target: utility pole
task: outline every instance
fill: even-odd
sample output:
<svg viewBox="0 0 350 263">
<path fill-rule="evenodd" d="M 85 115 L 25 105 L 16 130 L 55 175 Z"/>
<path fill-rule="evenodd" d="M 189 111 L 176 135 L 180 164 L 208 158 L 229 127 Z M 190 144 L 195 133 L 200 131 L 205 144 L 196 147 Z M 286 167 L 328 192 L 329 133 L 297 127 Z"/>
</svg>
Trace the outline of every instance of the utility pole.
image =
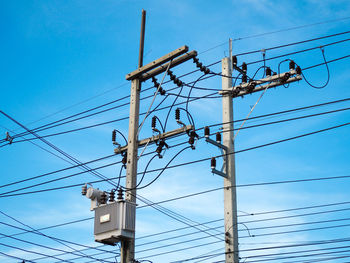
<svg viewBox="0 0 350 263">
<path fill-rule="evenodd" d="M 126 79 L 131 81 L 130 109 L 129 120 L 129 126 L 128 145 L 115 149 L 116 154 L 120 153 L 126 150 L 127 154 L 126 185 L 126 193 L 125 200 L 129 201 L 132 203 L 136 204 L 137 165 L 138 157 L 138 148 L 143 145 L 147 144 L 156 143 L 161 139 L 169 138 L 181 133 L 187 132 L 194 129 L 191 124 L 178 129 L 139 141 L 138 139 L 139 129 L 139 119 L 140 97 L 141 82 L 145 81 L 161 73 L 166 72 L 171 68 L 176 66 L 188 60 L 193 58 L 197 55 L 196 51 L 188 52 L 188 46 L 183 46 L 156 60 L 142 67 L 142 59 L 139 57 L 139 68 L 136 70 L 126 75 Z M 121 263 L 130 263 L 134 262 L 135 254 L 135 234 L 131 239 L 121 240 Z M 141 30 L 140 57 L 143 53 L 143 40 L 144 24 Z M 128 218 L 136 224 L 136 212 L 130 213 L 134 218 Z M 145 21 L 143 17 L 143 23 Z M 136 210 L 136 206 L 133 207 Z"/>
<path fill-rule="evenodd" d="M 301 70 L 299 66 L 295 68 L 295 63 L 290 60 L 289 67 L 290 71 L 282 73 L 272 73 L 271 69 L 266 66 L 266 77 L 259 80 L 253 80 L 247 81 L 246 66 L 244 62 L 241 69 L 237 65 L 237 58 L 232 56 L 232 43 L 230 39 L 230 56 L 222 59 L 222 91 L 218 91 L 222 96 L 223 118 L 223 141 L 222 145 L 218 144 L 207 138 L 207 141 L 223 149 L 225 153 L 224 156 L 224 163 L 222 173 L 214 168 L 216 162 L 212 163 L 212 172 L 221 176 L 224 178 L 224 209 L 225 231 L 225 263 L 239 263 L 238 236 L 237 204 L 236 189 L 235 156 L 234 144 L 233 107 L 233 98 L 238 97 L 242 97 L 248 94 L 266 90 L 271 88 L 288 84 L 302 79 L 301 74 Z M 242 74 L 242 83 L 234 87 L 232 85 L 232 74 L 233 68 Z"/>
<path fill-rule="evenodd" d="M 233 98 L 230 92 L 226 92 L 232 89 L 232 67 L 231 56 L 222 59 L 222 89 L 224 93 L 222 97 L 223 117 L 223 131 L 230 131 L 228 132 L 223 132 L 223 144 L 226 148 L 226 164 L 224 167 L 224 173 L 227 175 L 224 178 L 224 210 L 225 232 L 225 255 L 226 263 L 239 263 L 238 246 L 238 237 L 237 214 L 236 188 L 235 169 L 234 141 L 233 128 Z"/>
<path fill-rule="evenodd" d="M 132 80 L 131 88 L 130 101 L 129 128 L 127 151 L 127 155 L 126 188 L 131 190 L 126 193 L 125 200 L 136 203 L 136 191 L 135 187 L 137 182 L 137 165 L 138 143 L 138 131 L 139 119 L 140 97 L 141 84 L 140 79 L 136 78 Z M 131 240 L 126 240 L 121 242 L 121 263 L 134 262 L 135 235 Z M 146 11 L 142 10 L 141 28 L 140 37 L 139 59 L 138 66 L 140 68 L 142 67 L 143 63 L 144 39 L 145 31 Z M 136 207 L 134 207 L 135 211 L 132 215 L 136 216 Z M 136 223 L 135 217 L 133 221 Z"/>
</svg>

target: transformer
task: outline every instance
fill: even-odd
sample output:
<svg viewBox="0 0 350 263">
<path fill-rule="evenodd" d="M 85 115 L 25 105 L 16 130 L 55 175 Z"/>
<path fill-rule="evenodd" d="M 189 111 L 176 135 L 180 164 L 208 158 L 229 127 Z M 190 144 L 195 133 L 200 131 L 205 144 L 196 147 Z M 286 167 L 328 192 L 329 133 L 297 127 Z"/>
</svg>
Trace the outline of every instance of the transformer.
<svg viewBox="0 0 350 263">
<path fill-rule="evenodd" d="M 122 200 L 117 200 L 117 201 L 110 203 L 98 206 L 94 209 L 95 213 L 94 226 L 94 233 L 95 241 L 106 244 L 113 245 L 123 240 L 133 239 L 135 231 L 135 223 L 134 221 L 136 208 L 135 204 L 128 201 Z"/>
<path fill-rule="evenodd" d="M 110 198 L 110 202 L 105 201 L 111 196 L 105 192 L 91 187 L 87 189 L 86 184 L 83 188 L 82 194 L 91 200 L 91 206 L 90 210 L 95 212 L 94 225 L 94 237 L 96 242 L 99 242 L 104 244 L 113 245 L 121 241 L 132 239 L 134 238 L 135 230 L 135 222 L 136 204 L 126 200 L 124 200 L 121 193 L 117 200 L 114 202 L 114 192 L 113 194 L 113 198 Z"/>
</svg>

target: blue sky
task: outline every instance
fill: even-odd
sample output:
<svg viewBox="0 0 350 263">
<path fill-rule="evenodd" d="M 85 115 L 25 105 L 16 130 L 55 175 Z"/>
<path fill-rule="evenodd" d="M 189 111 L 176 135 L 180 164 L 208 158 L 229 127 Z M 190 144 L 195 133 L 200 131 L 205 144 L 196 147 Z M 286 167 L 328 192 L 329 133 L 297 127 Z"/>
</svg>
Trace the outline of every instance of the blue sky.
<svg viewBox="0 0 350 263">
<path fill-rule="evenodd" d="M 349 1 L 269 1 L 265 0 L 227 1 L 4 1 L 0 2 L 1 55 L 0 68 L 2 72 L 1 84 L 0 109 L 31 129 L 129 95 L 130 85 L 125 79 L 125 75 L 137 68 L 141 9 L 145 9 L 147 13 L 144 63 L 147 63 L 183 45 L 197 51 L 199 60 L 205 65 L 219 61 L 228 54 L 228 39 L 233 38 L 233 53 L 237 54 L 348 31 L 350 5 Z M 348 178 L 289 184 L 281 184 L 238 188 L 238 208 L 241 222 L 251 229 L 262 227 L 301 223 L 305 225 L 249 231 L 256 237 L 247 237 L 246 227 L 240 224 L 240 249 L 342 238 L 349 237 L 349 226 L 326 229 L 259 236 L 268 233 L 347 224 L 350 214 L 348 210 L 305 216 L 297 214 L 348 208 L 344 205 L 258 215 L 262 212 L 349 201 Z M 242 153 L 236 155 L 237 185 L 244 184 L 349 175 L 349 127 L 345 127 Z M 1 211 L 36 229 L 91 217 L 89 200 L 80 195 L 80 186 L 56 191 L 9 197 L 1 197 L 4 192 L 80 172 L 79 168 L 24 183 L 0 188 L 0 193 Z M 314 89 L 303 80 L 286 88 L 280 87 L 266 91 L 250 117 L 306 106 L 349 98 L 349 58 L 329 64 L 330 82 L 324 89 Z M 141 195 L 155 202 L 223 186 L 221 177 L 211 175 L 209 161 L 167 170 L 153 185 L 139 191 Z M 68 167 L 71 165 L 27 141 L 0 147 L 1 172 L 0 185 Z M 350 122 L 348 109 L 341 112 L 240 131 L 235 141 L 236 151 Z M 50 142 L 79 160 L 85 162 L 112 154 L 111 131 L 116 128 L 127 136 L 128 119 L 89 129 L 45 138 Z M 223 252 L 223 242 L 157 256 L 150 255 L 217 241 L 200 233 L 171 240 L 139 246 L 136 258 L 160 262 L 168 262 L 198 256 L 212 251 Z M 223 199 L 222 190 L 162 204 L 167 208 L 200 223 L 223 218 Z M 27 228 L 0 214 L 0 252 L 24 259 L 35 259 L 41 256 L 15 249 L 19 248 L 55 256 L 60 252 L 4 237 L 21 231 L 2 223 Z M 137 237 L 186 226 L 151 208 L 139 208 L 137 212 Z M 87 220 L 80 223 L 44 230 L 45 234 L 89 246 L 97 246 L 93 238 L 93 221 Z M 221 99 L 203 99 L 188 104 L 197 128 L 221 122 Z M 42 136 L 83 127 L 128 116 L 129 109 L 127 104 L 113 110 L 38 133 Z M 323 62 L 321 49 L 309 51 L 267 61 L 267 65 L 276 71 L 280 61 L 287 58 L 293 59 L 303 68 Z M 246 121 L 246 126 L 349 107 L 349 101 L 267 118 Z M 348 33 L 339 36 L 267 51 L 266 58 L 324 45 L 349 38 Z M 220 154 L 216 148 L 200 140 L 195 151 L 187 150 L 174 160 L 173 165 Z M 244 119 L 259 97 L 259 93 L 234 99 L 234 119 Z M 93 175 L 87 173 L 68 179 L 29 189 L 36 190 L 88 182 L 98 180 Z M 350 46 L 348 41 L 324 48 L 326 60 L 330 60 L 349 55 Z M 50 239 L 33 234 L 24 234 L 16 237 L 56 249 L 70 251 L 67 247 Z M 327 80 L 327 68 L 323 65 L 304 72 L 308 80 L 315 85 L 323 85 Z M 13 134 L 24 130 L 4 116 L 0 116 L 0 139 L 4 139 L 6 130 Z M 167 150 L 163 159 L 152 162 L 150 169 L 161 168 L 180 150 L 182 146 Z M 196 229 L 186 229 L 174 233 L 136 240 L 140 244 L 189 233 Z M 221 77 L 213 77 L 199 83 L 199 87 L 221 89 Z M 196 69 L 191 61 L 172 70 L 178 76 Z M 120 168 L 120 164 L 99 170 L 106 177 L 117 177 Z M 262 60 L 262 52 L 238 57 L 239 63 Z M 141 139 L 152 135 L 149 117 L 140 134 Z M 120 161 L 120 155 L 90 165 L 96 167 Z M 139 159 L 139 172 L 143 171 L 152 154 Z M 203 239 L 162 248 L 154 248 L 192 238 Z M 289 218 L 273 221 L 247 222 L 284 215 Z M 248 65 L 248 75 L 253 75 L 262 63 Z M 188 83 L 198 78 L 201 74 L 195 73 L 180 79 Z M 141 102 L 141 112 L 146 111 L 151 103 L 152 97 Z M 242 252 L 242 261 L 254 262 L 244 257 L 260 254 L 254 251 Z M 171 112 L 168 127 L 169 131 L 178 127 Z M 185 141 L 187 136 L 169 140 L 169 146 Z M 150 182 L 157 174 L 152 172 L 146 176 L 144 183 Z M 112 189 L 108 183 L 93 185 L 106 190 Z M 2 257 L 1 262 L 21 262 L 13 258 Z M 194 90 L 193 96 L 203 96 L 209 92 Z M 163 121 L 168 111 L 164 110 L 156 114 Z M 209 68 L 214 72 L 221 72 L 219 63 Z M 35 139 L 35 144 L 52 151 L 47 145 Z M 155 90 L 147 90 L 140 97 L 151 96 Z M 345 219 L 329 223 L 312 223 L 316 221 Z M 143 84 L 143 90 L 152 87 L 151 80 Z M 203 262 L 221 261 L 221 255 Z M 128 103 L 127 98 L 108 107 Z M 54 262 L 51 257 L 34 262 Z M 328 260 L 332 262 L 346 262 L 346 258 Z M 173 97 L 169 97 L 163 105 L 171 105 Z M 175 85 L 168 83 L 163 86 L 167 91 Z M 220 221 L 208 226 L 219 227 L 224 224 Z M 156 148 L 150 145 L 145 152 L 153 152 Z M 89 262 L 86 257 L 72 262 Z M 285 62 L 281 67 L 283 71 L 289 70 Z M 93 255 L 96 251 L 87 249 L 86 254 Z M 61 259 L 77 257 L 69 254 Z M 155 106 L 163 97 L 157 96 Z M 98 255 L 102 259 L 112 254 Z M 183 96 L 189 91 L 185 86 Z M 105 249 L 117 251 L 117 247 Z M 287 251 L 275 249 L 275 253 Z"/>
</svg>

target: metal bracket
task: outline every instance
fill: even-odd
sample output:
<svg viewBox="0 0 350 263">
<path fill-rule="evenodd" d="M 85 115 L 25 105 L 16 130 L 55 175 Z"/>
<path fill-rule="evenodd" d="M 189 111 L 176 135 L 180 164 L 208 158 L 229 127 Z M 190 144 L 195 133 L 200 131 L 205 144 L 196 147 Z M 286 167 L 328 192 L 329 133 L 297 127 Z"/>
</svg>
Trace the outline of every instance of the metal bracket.
<svg viewBox="0 0 350 263">
<path fill-rule="evenodd" d="M 221 171 L 214 169 L 212 169 L 212 173 L 216 174 L 225 178 L 229 177 L 227 175 L 227 174 Z"/>
<path fill-rule="evenodd" d="M 220 171 L 215 169 L 212 169 L 212 173 L 217 174 L 223 177 L 227 178 L 227 175 L 223 172 L 224 168 L 226 165 L 226 156 L 228 149 L 228 147 L 223 145 L 222 144 L 207 137 L 206 138 L 206 142 L 207 142 L 216 146 L 220 149 L 223 156 L 223 164 Z"/>
<path fill-rule="evenodd" d="M 227 152 L 227 150 L 228 148 L 220 143 L 217 142 L 209 138 L 206 138 L 206 142 L 210 143 L 218 147 Z"/>
</svg>

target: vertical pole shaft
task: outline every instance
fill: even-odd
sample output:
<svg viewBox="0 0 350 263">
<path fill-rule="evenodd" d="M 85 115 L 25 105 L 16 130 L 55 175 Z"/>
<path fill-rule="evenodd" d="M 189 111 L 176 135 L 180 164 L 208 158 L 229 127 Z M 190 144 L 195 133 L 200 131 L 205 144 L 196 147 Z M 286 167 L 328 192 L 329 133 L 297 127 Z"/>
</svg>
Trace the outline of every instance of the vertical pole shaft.
<svg viewBox="0 0 350 263">
<path fill-rule="evenodd" d="M 138 66 L 139 68 L 143 66 L 143 62 L 144 44 L 145 29 L 146 17 L 146 11 L 142 9 L 141 29 L 140 38 L 139 56 L 139 61 Z"/>
<path fill-rule="evenodd" d="M 129 127 L 128 143 L 127 154 L 127 165 L 126 184 L 126 188 L 131 190 L 127 191 L 125 199 L 131 202 L 136 204 L 136 189 L 135 189 L 137 182 L 138 140 L 139 118 L 140 97 L 141 83 L 139 79 L 132 80 L 130 99 Z M 131 240 L 121 242 L 121 263 L 129 263 L 134 262 L 135 254 L 135 233 Z M 139 56 L 138 67 L 142 67 L 143 63 L 144 44 L 145 28 L 146 15 L 146 11 L 142 9 L 141 29 L 140 38 Z M 135 230 L 136 228 L 136 206 L 132 209 L 135 209 L 133 214 L 134 218 L 130 219 L 135 222 Z"/>
<path fill-rule="evenodd" d="M 224 209 L 225 231 L 225 263 L 238 263 L 239 261 L 238 253 L 237 208 L 236 194 L 235 163 L 234 149 L 233 118 L 233 100 L 232 96 L 228 94 L 223 96 L 223 130 L 228 132 L 223 132 L 223 145 L 227 146 L 227 151 L 225 171 L 227 178 L 224 178 Z M 232 87 L 232 66 L 231 57 L 222 59 L 222 90 L 230 90 Z"/>
<path fill-rule="evenodd" d="M 125 199 L 133 203 L 136 203 L 136 190 L 135 188 L 137 180 L 137 165 L 138 143 L 138 135 L 137 137 L 139 122 L 139 116 L 140 94 L 140 81 L 141 80 L 137 79 L 132 80 L 130 102 L 129 127 L 129 129 L 127 155 L 126 183 L 126 188 L 131 190 L 126 191 Z M 122 242 L 121 253 L 121 263 L 128 263 L 133 262 L 134 258 L 135 242 L 135 236 L 131 240 Z M 136 221 L 136 206 L 134 208 L 135 210 L 133 214 L 135 217 L 130 220 Z"/>
</svg>

